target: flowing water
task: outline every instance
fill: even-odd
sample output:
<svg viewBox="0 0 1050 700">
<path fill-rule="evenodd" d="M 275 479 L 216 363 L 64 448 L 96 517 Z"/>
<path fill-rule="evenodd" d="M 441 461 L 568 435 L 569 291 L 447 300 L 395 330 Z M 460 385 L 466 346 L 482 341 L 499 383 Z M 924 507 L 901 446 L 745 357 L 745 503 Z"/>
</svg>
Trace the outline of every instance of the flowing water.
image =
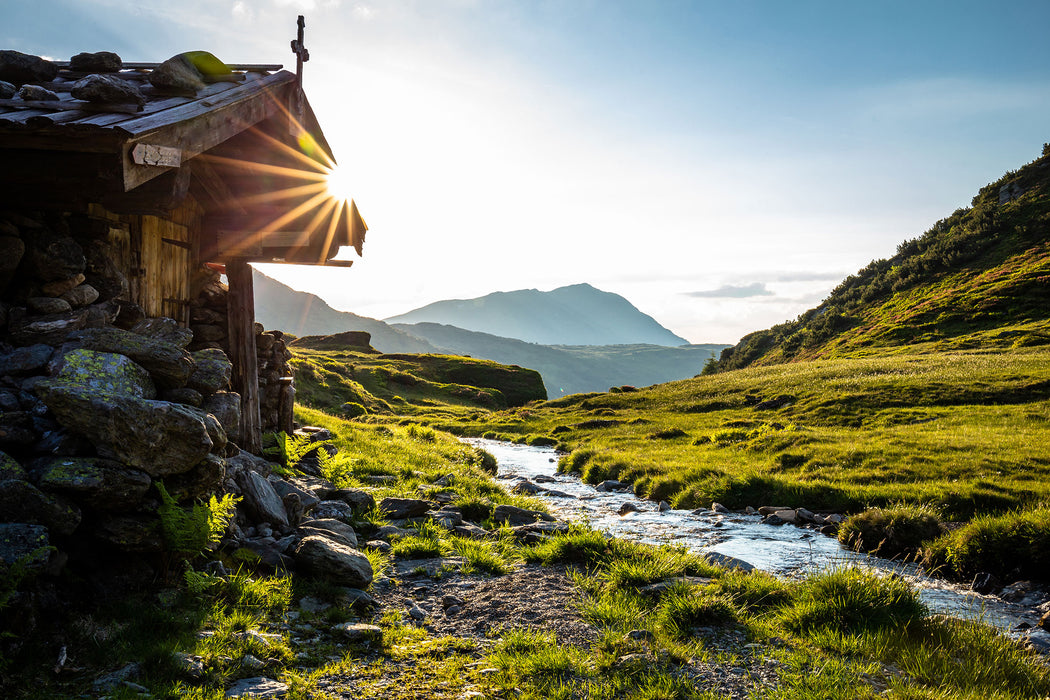
<svg viewBox="0 0 1050 700">
<path fill-rule="evenodd" d="M 1011 629 L 1024 619 L 1031 623 L 1028 610 L 995 597 L 978 595 L 965 588 L 923 575 L 918 567 L 853 552 L 842 547 L 837 540 L 801 527 L 762 525 L 760 516 L 737 513 L 720 514 L 710 511 L 659 510 L 654 502 L 635 497 L 632 493 L 602 493 L 576 477 L 556 473 L 558 453 L 553 449 L 485 439 L 465 439 L 467 443 L 484 449 L 497 458 L 500 480 L 527 479 L 548 491 L 535 494 L 553 514 L 565 521 L 585 523 L 596 529 L 618 537 L 646 543 L 679 545 L 694 551 L 732 557 L 759 569 L 784 577 L 800 578 L 810 573 L 846 565 L 860 566 L 903 576 L 919 589 L 922 599 L 931 610 L 963 618 L 978 618 L 1003 629 Z M 621 516 L 617 512 L 625 502 L 634 505 L 640 511 Z"/>
</svg>

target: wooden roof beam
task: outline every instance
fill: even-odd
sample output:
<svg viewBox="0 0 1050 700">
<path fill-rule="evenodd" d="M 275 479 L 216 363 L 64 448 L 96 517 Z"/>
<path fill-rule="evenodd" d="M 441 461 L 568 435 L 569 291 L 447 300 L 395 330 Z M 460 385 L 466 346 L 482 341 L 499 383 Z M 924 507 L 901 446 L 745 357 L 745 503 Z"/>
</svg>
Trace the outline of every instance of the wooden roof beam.
<svg viewBox="0 0 1050 700">
<path fill-rule="evenodd" d="M 180 151 L 182 161 L 186 161 L 244 131 L 248 128 L 281 112 L 281 103 L 286 100 L 289 81 L 265 91 L 259 91 L 250 84 L 221 94 L 213 100 L 200 100 L 121 124 L 120 129 L 131 133 L 132 138 L 125 143 L 123 150 L 123 175 L 125 191 L 129 191 L 169 170 L 167 166 L 135 163 L 134 153 L 137 145 L 144 144 L 148 146 L 174 148 Z"/>
</svg>

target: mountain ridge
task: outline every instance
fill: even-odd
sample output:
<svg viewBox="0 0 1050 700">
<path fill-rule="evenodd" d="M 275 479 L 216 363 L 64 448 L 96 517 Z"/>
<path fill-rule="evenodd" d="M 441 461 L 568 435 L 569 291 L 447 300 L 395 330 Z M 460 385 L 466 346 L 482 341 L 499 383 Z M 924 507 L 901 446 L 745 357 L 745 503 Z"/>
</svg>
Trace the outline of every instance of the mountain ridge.
<svg viewBox="0 0 1050 700">
<path fill-rule="evenodd" d="M 551 399 L 568 394 L 607 390 L 611 386 L 622 385 L 647 386 L 698 375 L 706 361 L 727 346 L 723 344 L 690 344 L 672 347 L 649 344 L 583 345 L 545 345 L 434 323 L 394 324 L 396 328 L 423 339 L 447 352 L 484 358 L 505 364 L 525 366 L 540 372 Z"/>
<path fill-rule="evenodd" d="M 566 394 L 605 390 L 610 387 L 628 384 L 642 386 L 693 376 L 700 372 L 706 361 L 727 346 L 718 344 L 668 346 L 651 344 L 579 345 L 544 345 L 438 324 L 388 324 L 383 321 L 333 309 L 317 295 L 295 290 L 255 270 L 256 319 L 267 328 L 282 330 L 297 336 L 328 336 L 353 330 L 369 332 L 373 346 L 382 353 L 446 354 L 467 356 L 535 369 L 540 372 L 552 399 Z"/>
<path fill-rule="evenodd" d="M 587 283 L 578 283 L 543 292 L 534 288 L 492 293 L 471 299 L 442 300 L 383 320 L 392 324 L 435 323 L 543 345 L 608 345 L 640 343 L 675 347 L 689 344 L 687 340 L 669 331 L 622 296 L 598 289 Z"/>
</svg>

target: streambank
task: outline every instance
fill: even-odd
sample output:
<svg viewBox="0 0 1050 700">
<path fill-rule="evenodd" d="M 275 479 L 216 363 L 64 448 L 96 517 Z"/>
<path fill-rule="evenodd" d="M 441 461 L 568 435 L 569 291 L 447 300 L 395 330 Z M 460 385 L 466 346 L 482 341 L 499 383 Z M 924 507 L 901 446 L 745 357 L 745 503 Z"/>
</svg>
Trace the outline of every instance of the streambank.
<svg viewBox="0 0 1050 700">
<path fill-rule="evenodd" d="M 509 481 L 526 479 L 545 488 L 535 494 L 559 519 L 583 523 L 611 535 L 643 543 L 679 545 L 698 553 L 728 556 L 778 576 L 797 579 L 813 573 L 845 566 L 857 566 L 904 578 L 919 591 L 922 599 L 931 611 L 965 619 L 978 619 L 1017 636 L 1031 632 L 1032 642 L 1050 647 L 1050 634 L 1036 628 L 1041 616 L 1050 610 L 1050 601 L 1040 589 L 1017 585 L 1004 596 L 981 595 L 965 587 L 928 576 L 917 565 L 900 563 L 846 549 L 835 539 L 804 528 L 765 526 L 760 515 L 706 511 L 660 510 L 656 503 L 636 497 L 631 493 L 603 492 L 573 476 L 556 473 L 558 454 L 552 447 L 539 447 L 473 437 L 464 441 L 493 453 L 498 463 L 498 479 Z M 625 503 L 636 509 L 622 516 L 618 513 Z"/>
</svg>

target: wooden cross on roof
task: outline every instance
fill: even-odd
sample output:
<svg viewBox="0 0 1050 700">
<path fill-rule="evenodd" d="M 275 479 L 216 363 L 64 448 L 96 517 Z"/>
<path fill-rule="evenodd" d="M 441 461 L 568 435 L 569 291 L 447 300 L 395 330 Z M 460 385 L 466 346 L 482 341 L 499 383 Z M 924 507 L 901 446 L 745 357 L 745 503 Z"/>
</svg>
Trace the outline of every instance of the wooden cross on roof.
<svg viewBox="0 0 1050 700">
<path fill-rule="evenodd" d="M 305 21 L 303 15 L 299 15 L 297 21 L 297 38 L 291 42 L 291 48 L 293 52 L 297 57 L 297 80 L 301 90 L 303 73 L 303 64 L 309 60 L 309 52 L 304 43 L 304 35 Z"/>
</svg>

